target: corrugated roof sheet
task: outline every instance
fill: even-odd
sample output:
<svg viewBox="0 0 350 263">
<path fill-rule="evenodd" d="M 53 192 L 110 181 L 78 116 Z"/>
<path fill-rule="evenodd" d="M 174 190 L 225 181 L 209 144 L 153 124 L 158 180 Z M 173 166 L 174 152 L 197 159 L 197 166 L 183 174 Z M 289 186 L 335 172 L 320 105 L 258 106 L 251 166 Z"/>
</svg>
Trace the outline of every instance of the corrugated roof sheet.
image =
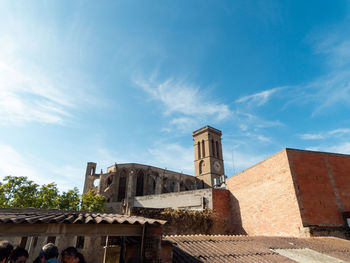
<svg viewBox="0 0 350 263">
<path fill-rule="evenodd" d="M 166 223 L 166 221 L 162 220 L 146 218 L 138 216 L 129 216 L 117 214 L 109 213 L 100 213 L 80 211 L 72 211 L 53 209 L 40 209 L 28 208 L 24 209 L 16 208 L 0 208 L 0 224 L 8 223 L 9 224 L 30 224 L 53 223 L 76 224 L 138 224 L 142 225 L 146 223 L 151 225 L 158 224 L 162 225 Z"/>
<path fill-rule="evenodd" d="M 165 236 L 163 239 L 174 243 L 174 258 L 173 262 L 183 263 L 194 262 L 295 262 L 270 249 L 282 248 L 283 249 L 308 248 L 327 255 L 350 262 L 350 241 L 337 238 L 328 237 L 306 238 L 272 237 L 235 236 L 230 236 L 220 235 L 216 236 L 210 235 L 190 235 L 186 236 Z"/>
</svg>

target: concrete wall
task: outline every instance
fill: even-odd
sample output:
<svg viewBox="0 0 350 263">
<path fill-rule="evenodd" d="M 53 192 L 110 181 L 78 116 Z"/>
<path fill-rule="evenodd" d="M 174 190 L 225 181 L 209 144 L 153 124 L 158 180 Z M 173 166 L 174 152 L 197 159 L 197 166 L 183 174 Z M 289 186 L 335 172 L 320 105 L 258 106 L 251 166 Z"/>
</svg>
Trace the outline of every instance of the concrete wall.
<svg viewBox="0 0 350 263">
<path fill-rule="evenodd" d="M 159 208 L 174 208 L 172 209 L 180 208 L 184 208 L 198 210 L 202 210 L 204 206 L 204 208 L 213 209 L 212 194 L 212 189 L 201 189 L 199 190 L 187 191 L 175 193 L 170 193 L 157 195 L 139 196 L 134 198 L 134 207 Z"/>
<path fill-rule="evenodd" d="M 345 226 L 345 222 L 342 215 L 344 211 L 350 211 L 350 156 L 346 155 L 306 151 L 287 149 L 291 165 L 291 169 L 296 182 L 300 201 L 302 205 L 301 213 L 304 226 L 327 226 L 332 227 Z"/>
<path fill-rule="evenodd" d="M 230 193 L 230 206 L 232 222 L 232 228 L 235 233 L 254 235 L 300 236 L 299 228 L 302 227 L 302 223 L 298 203 L 290 170 L 286 150 L 282 151 L 272 156 L 266 160 L 258 164 L 227 179 L 227 188 Z"/>
</svg>

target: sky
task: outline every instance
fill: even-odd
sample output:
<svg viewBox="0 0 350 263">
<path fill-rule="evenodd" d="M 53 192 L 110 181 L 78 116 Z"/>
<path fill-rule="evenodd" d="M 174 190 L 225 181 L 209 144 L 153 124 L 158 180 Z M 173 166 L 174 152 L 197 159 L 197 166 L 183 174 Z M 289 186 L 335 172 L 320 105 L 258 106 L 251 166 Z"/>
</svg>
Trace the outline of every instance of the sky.
<svg viewBox="0 0 350 263">
<path fill-rule="evenodd" d="M 209 1 L 67 1 L 0 1 L 0 180 L 8 175 L 25 176 L 39 184 L 56 182 L 61 192 L 76 187 L 82 190 L 87 162 L 96 162 L 98 171 L 116 163 L 140 163 L 194 175 L 192 131 L 209 124 L 223 132 L 222 138 L 225 172 L 228 177 L 261 161 L 285 148 L 292 148 L 350 154 L 350 1 L 290 0 L 283 1 L 263 0 Z"/>
</svg>

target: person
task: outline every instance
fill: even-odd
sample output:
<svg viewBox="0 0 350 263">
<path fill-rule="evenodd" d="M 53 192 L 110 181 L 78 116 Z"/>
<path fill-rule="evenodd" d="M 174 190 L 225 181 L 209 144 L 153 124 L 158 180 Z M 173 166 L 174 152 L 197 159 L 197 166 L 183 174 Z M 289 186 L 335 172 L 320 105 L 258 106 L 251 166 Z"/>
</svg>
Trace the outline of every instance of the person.
<svg viewBox="0 0 350 263">
<path fill-rule="evenodd" d="M 78 252 L 78 256 L 79 260 L 78 263 L 86 263 L 85 259 L 82 253 Z"/>
<path fill-rule="evenodd" d="M 10 256 L 10 262 L 13 263 L 25 263 L 29 256 L 27 250 L 21 247 L 17 247 L 17 248 L 13 250 Z"/>
<path fill-rule="evenodd" d="M 8 241 L 4 240 L 5 241 L 0 241 L 0 263 L 4 263 L 8 261 L 10 254 L 13 249 L 13 246 Z"/>
<path fill-rule="evenodd" d="M 69 247 L 65 249 L 61 252 L 61 255 L 62 263 L 78 263 L 79 261 L 79 257 L 78 255 L 79 253 L 75 247 Z"/>
<path fill-rule="evenodd" d="M 57 258 L 59 254 L 58 249 L 53 243 L 49 243 L 45 245 L 44 245 L 41 250 L 39 256 L 41 261 L 39 262 L 44 263 L 59 263 L 59 260 L 58 262 Z"/>
</svg>

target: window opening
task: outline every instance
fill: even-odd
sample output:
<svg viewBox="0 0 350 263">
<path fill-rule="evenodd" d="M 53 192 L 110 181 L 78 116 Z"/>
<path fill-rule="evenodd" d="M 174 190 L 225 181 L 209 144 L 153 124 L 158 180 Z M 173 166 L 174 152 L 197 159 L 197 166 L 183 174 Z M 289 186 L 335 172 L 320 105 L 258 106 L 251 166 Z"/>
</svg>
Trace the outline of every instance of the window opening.
<svg viewBox="0 0 350 263">
<path fill-rule="evenodd" d="M 136 192 L 136 196 L 143 196 L 144 180 L 144 173 L 140 170 L 137 175 Z"/>
<path fill-rule="evenodd" d="M 214 140 L 213 139 L 211 140 L 212 146 L 212 154 L 215 158 L 215 149 Z"/>
<path fill-rule="evenodd" d="M 125 170 L 123 170 L 120 176 L 119 182 L 118 193 L 118 202 L 122 201 L 125 197 L 126 179 L 126 174 Z"/>
<path fill-rule="evenodd" d="M 84 248 L 85 238 L 84 236 L 77 236 L 76 244 L 76 248 L 84 249 L 82 248 Z"/>
<path fill-rule="evenodd" d="M 200 144 L 200 142 L 197 143 L 198 151 L 198 159 L 202 158 L 201 157 Z"/>
<path fill-rule="evenodd" d="M 205 157 L 205 143 L 203 139 L 202 141 L 202 149 L 203 157 Z"/>
<path fill-rule="evenodd" d="M 221 158 L 219 156 L 219 150 L 218 141 L 216 141 L 216 154 L 217 158 Z"/>
</svg>

